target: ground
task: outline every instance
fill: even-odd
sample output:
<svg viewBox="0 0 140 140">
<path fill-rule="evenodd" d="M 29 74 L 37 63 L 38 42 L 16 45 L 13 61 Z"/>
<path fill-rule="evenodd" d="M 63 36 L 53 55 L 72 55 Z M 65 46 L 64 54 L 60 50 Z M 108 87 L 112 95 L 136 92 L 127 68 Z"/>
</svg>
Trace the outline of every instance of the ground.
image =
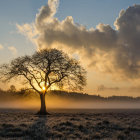
<svg viewBox="0 0 140 140">
<path fill-rule="evenodd" d="M 93 140 L 94 139 L 104 139 L 108 140 L 113 139 L 113 140 L 117 139 L 124 140 L 140 139 L 140 110 L 49 110 L 50 115 L 46 116 L 41 116 L 35 115 L 35 110 L 27 110 L 7 109 L 0 109 L 0 140 L 11 139 L 22 139 L 29 140 L 36 139 L 34 140 L 53 139 L 85 139 L 83 140 L 89 139 Z"/>
</svg>

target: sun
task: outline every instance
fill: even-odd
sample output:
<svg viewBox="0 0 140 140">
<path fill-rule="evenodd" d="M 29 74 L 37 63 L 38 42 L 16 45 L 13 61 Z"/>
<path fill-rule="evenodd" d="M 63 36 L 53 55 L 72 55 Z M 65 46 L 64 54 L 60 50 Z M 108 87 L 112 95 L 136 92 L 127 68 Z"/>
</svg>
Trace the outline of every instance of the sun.
<svg viewBox="0 0 140 140">
<path fill-rule="evenodd" d="M 45 91 L 46 89 L 43 85 L 42 89 Z"/>
</svg>

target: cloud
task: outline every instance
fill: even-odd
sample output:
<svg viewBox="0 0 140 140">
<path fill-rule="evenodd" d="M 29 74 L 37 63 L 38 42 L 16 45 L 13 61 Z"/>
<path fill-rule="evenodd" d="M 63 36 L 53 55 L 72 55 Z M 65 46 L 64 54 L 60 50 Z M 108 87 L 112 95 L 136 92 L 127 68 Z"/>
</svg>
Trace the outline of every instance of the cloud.
<svg viewBox="0 0 140 140">
<path fill-rule="evenodd" d="M 116 78 L 127 79 L 136 79 L 140 78 L 140 36 L 140 5 L 129 6 L 126 10 L 122 10 L 114 23 L 116 29 L 114 29 L 109 25 L 101 23 L 97 25 L 95 29 L 93 28 L 87 29 L 84 25 L 76 24 L 71 16 L 66 17 L 64 20 L 60 21 L 54 16 L 57 11 L 58 4 L 58 0 L 48 0 L 48 4 L 46 6 L 42 6 L 39 12 L 36 16 L 35 22 L 31 24 L 17 25 L 18 30 L 27 37 L 33 42 L 37 45 L 38 49 L 40 49 L 56 47 L 60 49 L 64 49 L 70 51 L 77 52 L 82 60 L 87 60 L 89 66 L 95 69 L 95 70 L 111 74 Z"/>
<path fill-rule="evenodd" d="M 134 86 L 129 88 L 129 91 L 133 93 L 134 92 L 136 92 L 140 93 L 140 85 L 136 86 Z"/>
<path fill-rule="evenodd" d="M 4 49 L 3 45 L 0 44 L 0 50 Z"/>
<path fill-rule="evenodd" d="M 37 43 L 36 38 L 38 33 L 36 29 L 35 31 L 35 25 L 33 24 L 25 24 L 21 26 L 22 25 L 16 24 L 16 26 L 18 30 L 18 32 L 22 34 L 35 45 L 37 46 Z"/>
<path fill-rule="evenodd" d="M 57 12 L 58 2 L 60 1 L 56 0 L 48 0 L 48 4 L 46 6 L 42 6 L 39 11 L 39 12 L 36 16 L 36 22 L 35 20 L 37 28 L 42 29 L 42 25 L 43 27 L 46 23 L 47 22 L 52 22 L 50 21 L 54 22 L 52 21 L 54 14 L 55 16 L 56 10 Z"/>
<path fill-rule="evenodd" d="M 17 55 L 17 49 L 13 46 L 11 46 L 7 48 L 12 52 L 13 55 Z"/>
<path fill-rule="evenodd" d="M 103 85 L 99 85 L 97 88 L 97 92 L 102 91 L 108 90 L 109 92 L 109 90 L 112 91 L 117 91 L 121 89 L 118 87 L 107 87 Z"/>
</svg>

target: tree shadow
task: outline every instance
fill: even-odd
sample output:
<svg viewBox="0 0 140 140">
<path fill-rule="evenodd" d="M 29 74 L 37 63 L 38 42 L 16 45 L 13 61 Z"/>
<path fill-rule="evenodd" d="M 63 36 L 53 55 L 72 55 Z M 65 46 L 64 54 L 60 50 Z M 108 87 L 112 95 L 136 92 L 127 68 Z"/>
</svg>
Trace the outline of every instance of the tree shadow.
<svg viewBox="0 0 140 140">
<path fill-rule="evenodd" d="M 26 131 L 25 129 L 25 136 L 24 134 L 25 137 L 23 138 L 28 139 L 36 139 L 43 140 L 47 138 L 49 134 L 49 126 L 47 124 L 48 115 L 35 115 L 35 119 L 36 118 L 34 122 L 33 122 L 31 126 L 30 125 Z"/>
</svg>

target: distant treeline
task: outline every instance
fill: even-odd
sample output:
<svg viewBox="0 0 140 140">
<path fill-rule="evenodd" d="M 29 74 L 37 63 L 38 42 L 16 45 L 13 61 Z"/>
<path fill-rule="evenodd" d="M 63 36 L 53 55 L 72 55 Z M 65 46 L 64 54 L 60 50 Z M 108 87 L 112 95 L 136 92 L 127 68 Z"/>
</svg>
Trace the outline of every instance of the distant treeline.
<svg viewBox="0 0 140 140">
<path fill-rule="evenodd" d="M 140 97 L 134 97 L 136 98 L 129 96 L 117 96 L 103 97 L 99 95 L 90 95 L 85 93 L 73 92 L 62 91 L 56 90 L 52 90 L 54 91 L 49 91 L 47 95 L 48 98 L 52 98 L 53 99 L 55 97 L 62 98 L 63 100 L 63 98 L 72 100 L 83 101 L 109 101 L 116 102 L 114 101 L 133 102 L 140 102 Z M 27 89 L 29 90 L 22 89 L 18 91 L 16 89 L 14 86 L 11 86 L 10 89 L 5 91 L 5 90 L 0 89 L 0 100 L 4 99 L 2 98 L 8 99 L 9 97 L 12 98 L 38 98 L 38 94 L 36 94 L 33 90 Z"/>
<path fill-rule="evenodd" d="M 57 91 L 51 91 L 49 94 L 49 96 L 53 96 L 52 95 L 56 96 L 61 97 L 78 100 L 84 101 L 84 100 L 88 101 L 86 100 L 91 101 L 97 101 L 95 100 L 102 101 L 129 101 L 140 102 L 140 97 L 137 97 L 133 98 L 135 97 L 125 96 L 115 96 L 103 97 L 99 95 L 90 95 L 85 93 L 71 92 L 61 91 L 55 90 Z"/>
</svg>

